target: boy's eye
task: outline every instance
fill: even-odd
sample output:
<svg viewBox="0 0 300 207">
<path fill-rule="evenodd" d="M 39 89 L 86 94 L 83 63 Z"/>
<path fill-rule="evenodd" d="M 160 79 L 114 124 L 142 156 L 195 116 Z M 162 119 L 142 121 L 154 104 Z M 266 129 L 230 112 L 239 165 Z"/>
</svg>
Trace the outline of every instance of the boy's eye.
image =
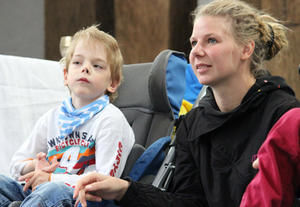
<svg viewBox="0 0 300 207">
<path fill-rule="evenodd" d="M 217 42 L 218 41 L 214 38 L 208 38 L 208 43 L 212 44 L 216 44 Z"/>
<path fill-rule="evenodd" d="M 103 69 L 105 68 L 101 65 L 95 64 L 94 67 L 95 68 L 99 70 Z"/>
<path fill-rule="evenodd" d="M 81 63 L 78 61 L 73 61 L 72 64 L 79 65 Z"/>
</svg>

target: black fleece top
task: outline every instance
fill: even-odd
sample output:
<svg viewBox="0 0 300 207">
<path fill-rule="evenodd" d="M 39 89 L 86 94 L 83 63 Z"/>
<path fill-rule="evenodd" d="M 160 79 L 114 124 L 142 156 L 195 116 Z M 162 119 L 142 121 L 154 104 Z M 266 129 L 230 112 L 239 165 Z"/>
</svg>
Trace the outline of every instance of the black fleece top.
<svg viewBox="0 0 300 207">
<path fill-rule="evenodd" d="M 264 141 L 269 131 L 277 120 L 288 110 L 295 107 L 300 107 L 300 103 L 296 99 L 292 90 L 285 82 L 282 78 L 269 76 L 258 79 L 245 96 L 239 106 L 231 112 L 221 112 L 218 108 L 214 98 L 212 90 L 208 87 L 206 96 L 199 102 L 199 106 L 187 114 L 182 121 L 177 131 L 176 139 L 176 166 L 175 173 L 169 192 L 163 192 L 150 185 L 132 182 L 127 192 L 121 202 L 121 206 L 140 207 L 144 206 L 151 207 L 191 207 L 195 206 L 224 207 L 232 207 L 239 206 L 242 197 L 247 185 L 257 172 L 252 167 L 252 162 L 259 148 Z"/>
</svg>

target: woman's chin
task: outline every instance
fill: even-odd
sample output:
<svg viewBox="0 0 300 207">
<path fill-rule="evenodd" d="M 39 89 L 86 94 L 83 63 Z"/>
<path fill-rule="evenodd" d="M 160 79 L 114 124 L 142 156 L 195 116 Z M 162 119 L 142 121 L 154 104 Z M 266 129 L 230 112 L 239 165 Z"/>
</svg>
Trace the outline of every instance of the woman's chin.
<svg viewBox="0 0 300 207">
<path fill-rule="evenodd" d="M 200 78 L 198 79 L 201 84 L 204 85 L 210 85 L 212 82 L 212 80 L 205 78 Z"/>
</svg>

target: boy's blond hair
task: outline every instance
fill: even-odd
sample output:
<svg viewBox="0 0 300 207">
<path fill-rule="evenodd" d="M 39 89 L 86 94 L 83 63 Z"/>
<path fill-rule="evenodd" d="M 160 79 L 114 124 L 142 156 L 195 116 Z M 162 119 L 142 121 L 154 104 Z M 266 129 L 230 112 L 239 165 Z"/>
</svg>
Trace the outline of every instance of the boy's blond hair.
<svg viewBox="0 0 300 207">
<path fill-rule="evenodd" d="M 97 25 L 93 25 L 83 29 L 75 33 L 73 37 L 72 36 L 72 41 L 66 52 L 65 57 L 61 61 L 64 65 L 67 71 L 76 47 L 80 39 L 81 40 L 92 40 L 96 42 L 102 43 L 106 50 L 107 56 L 107 63 L 109 64 L 111 75 L 111 79 L 113 83 L 120 84 L 123 78 L 122 72 L 123 62 L 123 58 L 119 47 L 116 39 L 107 33 L 102 31 L 97 28 Z M 111 103 L 117 96 L 117 92 L 113 93 L 108 91 L 105 93 L 109 96 Z"/>
</svg>

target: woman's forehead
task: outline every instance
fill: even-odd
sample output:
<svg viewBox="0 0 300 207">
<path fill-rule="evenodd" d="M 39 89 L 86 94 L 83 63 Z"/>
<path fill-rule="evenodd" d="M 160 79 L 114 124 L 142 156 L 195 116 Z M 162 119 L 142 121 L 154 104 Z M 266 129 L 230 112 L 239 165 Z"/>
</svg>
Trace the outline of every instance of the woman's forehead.
<svg viewBox="0 0 300 207">
<path fill-rule="evenodd" d="M 225 35 L 232 35 L 231 30 L 231 23 L 228 19 L 228 18 L 217 16 L 200 16 L 195 20 L 193 30 L 192 36 L 195 35 L 195 36 L 202 35 L 200 36 L 212 34 Z"/>
</svg>

